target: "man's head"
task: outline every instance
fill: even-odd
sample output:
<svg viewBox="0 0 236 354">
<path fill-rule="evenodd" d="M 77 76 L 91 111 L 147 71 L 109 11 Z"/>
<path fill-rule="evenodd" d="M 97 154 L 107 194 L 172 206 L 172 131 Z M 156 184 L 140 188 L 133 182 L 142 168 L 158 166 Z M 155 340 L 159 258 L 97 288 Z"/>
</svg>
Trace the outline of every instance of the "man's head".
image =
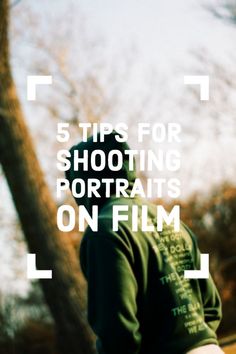
<svg viewBox="0 0 236 354">
<path fill-rule="evenodd" d="M 129 171 L 128 159 L 128 155 L 123 152 L 130 149 L 126 142 L 117 142 L 116 136 L 120 135 L 114 131 L 110 134 L 105 136 L 104 142 L 100 142 L 98 137 L 98 142 L 94 142 L 92 137 L 89 138 L 87 142 L 82 142 L 74 146 L 70 149 L 71 157 L 70 156 L 71 167 L 66 173 L 66 177 L 71 185 L 74 179 L 79 178 L 85 181 L 86 187 L 88 179 L 95 178 L 100 181 L 105 178 L 108 179 L 110 178 L 115 180 L 111 185 L 111 195 L 115 193 L 115 187 L 117 178 L 129 180 L 128 181 L 131 186 L 136 176 L 134 171 Z M 101 198 L 92 197 L 90 198 L 87 197 L 88 194 L 86 190 L 84 197 L 80 198 L 75 198 L 78 205 L 85 205 L 88 211 L 90 211 L 92 205 L 103 205 L 106 200 L 105 191 L 105 184 L 101 184 L 101 186 L 98 191 L 99 195 L 101 195 Z M 108 153 L 113 150 L 118 150 L 122 155 L 123 159 L 123 163 L 122 168 L 118 171 L 114 171 L 109 168 L 108 163 Z M 105 168 L 100 171 L 93 171 L 91 164 L 91 154 L 97 150 L 103 150 L 105 157 Z M 78 164 L 78 170 L 74 170 L 74 166 L 73 162 L 75 153 L 77 150 L 80 158 L 84 156 L 85 149 L 88 151 L 88 168 L 85 172 L 82 162 Z M 116 165 L 116 156 L 114 153 L 114 165 Z M 99 154 L 96 158 L 100 159 Z M 96 162 L 99 164 L 99 161 Z"/>
</svg>

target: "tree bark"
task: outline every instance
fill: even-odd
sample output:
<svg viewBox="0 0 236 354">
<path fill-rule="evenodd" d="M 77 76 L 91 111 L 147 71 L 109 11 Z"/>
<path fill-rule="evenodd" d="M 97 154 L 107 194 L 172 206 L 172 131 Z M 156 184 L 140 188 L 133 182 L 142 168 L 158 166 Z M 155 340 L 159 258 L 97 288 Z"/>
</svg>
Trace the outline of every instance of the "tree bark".
<svg viewBox="0 0 236 354">
<path fill-rule="evenodd" d="M 85 305 L 84 292 L 81 288 L 79 280 L 81 276 L 76 254 L 68 238 L 58 230 L 56 222 L 56 206 L 51 196 L 35 153 L 32 141 L 27 128 L 10 69 L 8 32 L 9 24 L 9 4 L 7 0 L 0 0 L 0 12 L 1 16 L 0 27 L 0 162 L 6 177 L 30 252 L 36 254 L 38 269 L 52 269 L 52 279 L 41 281 L 45 297 L 55 321 L 61 351 L 67 354 L 89 354 L 94 353 L 94 340 L 86 321 L 84 311 Z"/>
</svg>

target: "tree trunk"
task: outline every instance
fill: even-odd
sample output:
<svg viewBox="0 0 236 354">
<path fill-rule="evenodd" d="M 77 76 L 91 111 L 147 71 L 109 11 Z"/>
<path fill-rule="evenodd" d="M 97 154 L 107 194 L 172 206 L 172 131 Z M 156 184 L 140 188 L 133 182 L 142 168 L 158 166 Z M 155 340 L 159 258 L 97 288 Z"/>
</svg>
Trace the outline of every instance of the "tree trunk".
<svg viewBox="0 0 236 354">
<path fill-rule="evenodd" d="M 14 202 L 30 252 L 36 254 L 38 269 L 52 269 L 52 279 L 41 281 L 46 300 L 54 318 L 62 351 L 67 354 L 90 354 L 94 352 L 93 336 L 90 331 L 85 318 L 84 309 L 85 303 L 83 290 L 79 284 L 80 273 L 79 264 L 75 252 L 66 235 L 59 232 L 56 223 L 56 206 L 49 192 L 36 156 L 31 138 L 27 129 L 12 77 L 9 61 L 9 54 L 8 31 L 9 5 L 7 0 L 0 0 L 0 12 L 1 16 L 0 27 L 0 160 L 11 191 Z"/>
</svg>

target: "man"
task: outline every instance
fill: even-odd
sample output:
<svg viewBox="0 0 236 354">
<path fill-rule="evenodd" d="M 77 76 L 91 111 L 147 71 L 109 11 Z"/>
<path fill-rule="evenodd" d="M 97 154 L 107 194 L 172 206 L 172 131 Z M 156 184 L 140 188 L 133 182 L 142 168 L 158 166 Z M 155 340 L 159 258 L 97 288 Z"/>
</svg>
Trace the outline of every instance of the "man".
<svg viewBox="0 0 236 354">
<path fill-rule="evenodd" d="M 186 226 L 182 224 L 179 232 L 174 231 L 174 226 L 165 224 L 162 231 L 143 232 L 138 223 L 138 232 L 133 232 L 130 225 L 131 215 L 127 221 L 119 222 L 118 231 L 113 231 L 112 224 L 112 210 L 114 205 L 125 205 L 130 207 L 135 204 L 140 206 L 143 204 L 148 205 L 150 223 L 157 224 L 156 215 L 152 204 L 139 198 L 115 197 L 115 183 L 117 179 L 124 178 L 129 181 L 129 194 L 135 179 L 135 171 L 129 171 L 127 157 L 124 151 L 130 148 L 126 143 L 117 142 L 115 132 L 105 137 L 105 142 L 93 142 L 92 138 L 71 148 L 71 162 L 77 149 L 82 155 L 84 150 L 88 150 L 88 164 L 89 157 L 94 150 L 101 149 L 107 154 L 114 149 L 121 151 L 124 158 L 123 168 L 118 171 L 111 171 L 108 167 L 100 171 L 95 172 L 89 167 L 87 172 L 80 168 L 75 172 L 72 166 L 66 175 L 71 184 L 75 178 L 82 178 L 85 182 L 90 178 L 96 178 L 100 181 L 104 178 L 113 178 L 114 182 L 111 186 L 111 196 L 106 198 L 106 190 L 102 183 L 98 192 L 100 197 L 82 198 L 75 201 L 80 205 L 85 205 L 89 212 L 92 205 L 99 205 L 98 232 L 93 232 L 89 226 L 86 230 L 80 248 L 80 258 L 82 270 L 88 282 L 88 320 L 97 337 L 97 349 L 99 354 L 150 354 L 223 353 L 218 346 L 215 332 L 221 319 L 221 305 L 219 295 L 211 277 L 207 279 L 184 279 L 184 269 L 200 269 L 200 255 L 195 236 Z"/>
</svg>

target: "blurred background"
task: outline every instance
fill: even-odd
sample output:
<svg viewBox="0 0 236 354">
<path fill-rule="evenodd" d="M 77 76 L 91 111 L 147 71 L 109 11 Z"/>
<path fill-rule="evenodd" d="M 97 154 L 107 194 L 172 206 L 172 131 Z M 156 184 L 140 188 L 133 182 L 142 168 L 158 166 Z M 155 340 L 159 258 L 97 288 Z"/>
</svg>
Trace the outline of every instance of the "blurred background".
<svg viewBox="0 0 236 354">
<path fill-rule="evenodd" d="M 128 0 L 121 2 L 113 0 L 42 0 L 38 2 L 31 0 L 12 1 L 10 8 L 10 62 L 17 91 L 28 129 L 32 137 L 37 156 L 51 193 L 57 205 L 64 203 L 73 203 L 69 194 L 62 200 L 56 200 L 56 178 L 60 176 L 56 168 L 56 154 L 59 148 L 68 147 L 81 138 L 77 122 L 126 122 L 129 126 L 129 142 L 132 148 L 137 148 L 134 128 L 138 122 L 179 122 L 182 127 L 182 141 L 179 147 L 181 153 L 181 168 L 177 175 L 181 182 L 181 197 L 179 201 L 182 208 L 182 218 L 193 230 L 198 237 L 201 250 L 210 254 L 211 270 L 222 297 L 224 317 L 219 332 L 221 339 L 236 334 L 236 139 L 236 123 L 235 119 L 236 103 L 236 4 L 235 0 L 178 0 Z M 54 320 L 38 282 L 28 282 L 26 275 L 26 263 L 27 245 L 3 171 L 0 166 L 0 353 L 57 353 Z M 27 75 L 53 75 L 53 85 L 37 90 L 37 100 L 29 103 L 26 98 Z M 210 75 L 210 101 L 199 101 L 199 87 L 183 85 L 183 75 Z M 70 122 L 71 139 L 67 145 L 56 142 L 57 122 Z M 81 235 L 75 230 L 69 236 L 74 249 L 78 248 Z M 138 148 L 158 150 L 158 145 L 148 139 Z M 174 202 L 164 198 L 163 202 L 170 206 Z M 227 353 L 236 353 L 236 348 L 231 347 Z M 170 173 L 166 173 L 166 178 L 173 177 Z M 143 179 L 151 176 L 142 174 Z M 163 144 L 162 149 L 169 148 Z"/>
</svg>

